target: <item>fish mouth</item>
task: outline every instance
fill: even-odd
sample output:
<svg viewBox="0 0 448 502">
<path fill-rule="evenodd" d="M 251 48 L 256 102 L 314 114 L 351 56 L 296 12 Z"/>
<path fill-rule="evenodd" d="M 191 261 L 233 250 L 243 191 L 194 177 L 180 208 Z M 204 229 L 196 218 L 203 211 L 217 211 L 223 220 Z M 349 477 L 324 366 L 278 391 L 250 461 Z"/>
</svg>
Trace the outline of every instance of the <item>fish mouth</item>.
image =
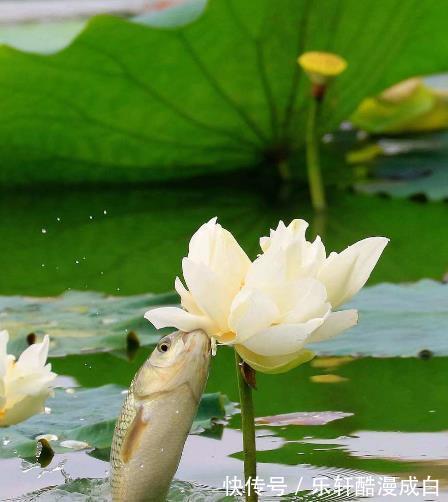
<svg viewBox="0 0 448 502">
<path fill-rule="evenodd" d="M 183 332 L 181 335 L 182 340 L 187 351 L 190 352 L 199 352 L 205 353 L 211 350 L 211 346 L 210 339 L 204 331 L 200 330 L 196 330 L 191 332 Z"/>
</svg>

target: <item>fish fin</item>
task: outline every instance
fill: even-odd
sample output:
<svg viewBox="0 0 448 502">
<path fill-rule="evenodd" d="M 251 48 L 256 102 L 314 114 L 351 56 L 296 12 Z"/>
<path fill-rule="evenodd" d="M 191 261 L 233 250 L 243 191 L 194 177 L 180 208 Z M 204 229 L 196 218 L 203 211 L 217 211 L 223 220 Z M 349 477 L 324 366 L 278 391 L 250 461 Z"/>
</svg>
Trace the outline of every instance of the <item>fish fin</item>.
<svg viewBox="0 0 448 502">
<path fill-rule="evenodd" d="M 129 427 L 124 439 L 123 444 L 121 450 L 121 457 L 123 462 L 126 463 L 131 459 L 140 442 L 140 438 L 145 429 L 149 425 L 149 421 L 145 420 L 144 413 L 143 406 L 140 406 L 135 417 Z"/>
</svg>

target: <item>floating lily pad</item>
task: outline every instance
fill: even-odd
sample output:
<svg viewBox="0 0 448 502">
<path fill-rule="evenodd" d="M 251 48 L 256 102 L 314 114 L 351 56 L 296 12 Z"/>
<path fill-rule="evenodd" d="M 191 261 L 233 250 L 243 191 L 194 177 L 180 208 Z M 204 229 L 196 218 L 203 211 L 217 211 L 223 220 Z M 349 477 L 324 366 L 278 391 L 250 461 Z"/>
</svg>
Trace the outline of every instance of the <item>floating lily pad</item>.
<svg viewBox="0 0 448 502">
<path fill-rule="evenodd" d="M 315 383 L 334 384 L 345 382 L 348 380 L 344 377 L 339 376 L 341 375 L 331 374 L 323 374 L 319 375 L 314 375 L 310 377 L 310 380 Z"/>
<path fill-rule="evenodd" d="M 299 425 L 312 426 L 325 425 L 330 422 L 354 415 L 353 413 L 349 413 L 334 411 L 322 411 L 320 412 L 300 412 L 278 415 L 262 417 L 257 417 L 256 420 L 257 425 L 277 426 L 281 427 L 289 425 Z"/>
<path fill-rule="evenodd" d="M 85 351 L 102 351 L 125 347 L 125 335 L 130 330 L 136 330 L 143 344 L 150 344 L 159 339 L 160 334 L 141 316 L 150 305 L 177 304 L 178 298 L 173 292 L 162 295 L 142 295 L 127 297 L 108 297 L 99 294 L 75 292 L 50 300 L 44 300 L 15 297 L 0 297 L 2 327 L 10 330 L 12 337 L 11 351 L 20 352 L 27 333 L 49 333 L 52 338 L 51 355 L 73 354 Z M 385 284 L 364 288 L 346 308 L 358 308 L 361 320 L 358 325 L 337 338 L 310 346 L 318 355 L 345 356 L 353 355 L 394 357 L 401 356 L 416 356 L 425 348 L 438 355 L 448 355 L 448 339 L 445 334 L 448 323 L 448 286 L 432 280 L 423 280 L 417 283 L 401 285 Z"/>
<path fill-rule="evenodd" d="M 55 396 L 47 401 L 47 413 L 37 415 L 22 423 L 6 428 L 0 429 L 0 458 L 5 458 L 18 456 L 24 458 L 34 457 L 36 453 L 36 438 L 44 434 L 51 434 L 57 436 L 57 440 L 53 438 L 49 441 L 54 451 L 65 453 L 79 449 L 86 448 L 103 450 L 109 448 L 111 443 L 116 419 L 123 401 L 125 389 L 115 385 L 108 385 L 91 389 L 56 389 Z M 219 393 L 203 395 L 199 408 L 197 416 L 192 425 L 191 433 L 196 434 L 209 430 L 214 426 L 216 420 L 223 420 L 227 414 L 232 412 L 233 406 L 225 396 Z"/>
<path fill-rule="evenodd" d="M 363 289 L 346 308 L 359 308 L 359 324 L 339 337 L 312 346 L 319 355 L 353 355 L 395 357 L 406 356 L 418 356 L 422 350 L 428 350 L 436 356 L 448 356 L 448 285 L 429 280 L 423 280 L 416 283 L 400 285 L 390 284 L 381 284 Z"/>
<path fill-rule="evenodd" d="M 323 130 L 332 129 L 349 116 L 363 98 L 411 75 L 440 72 L 447 69 L 447 50 L 445 32 L 448 4 L 427 0 L 417 9 L 406 7 L 398 11 L 395 4 L 385 0 L 350 0 L 314 2 L 299 0 L 276 2 L 269 0 L 222 1 L 210 0 L 203 15 L 195 22 L 179 28 L 146 27 L 111 16 L 93 18 L 71 45 L 59 53 L 46 56 L 24 53 L 5 47 L 0 48 L 1 79 L 4 119 L 0 132 L 1 183 L 26 185 L 37 182 L 113 182 L 169 179 L 246 169 L 258 169 L 261 163 L 276 173 L 278 163 L 287 155 L 305 176 L 302 158 L 305 129 L 306 106 L 309 101 L 309 82 L 296 63 L 297 55 L 309 48 L 327 50 L 340 54 L 348 61 L 348 69 L 336 79 L 324 106 L 320 124 Z"/>
<path fill-rule="evenodd" d="M 318 357 L 314 359 L 310 363 L 310 365 L 315 368 L 323 369 L 327 370 L 330 369 L 334 369 L 352 362 L 355 358 L 348 356 L 343 357 Z"/>
<path fill-rule="evenodd" d="M 354 188 L 359 192 L 373 194 L 386 194 L 396 198 L 422 197 L 434 201 L 448 200 L 448 133 L 444 132 L 427 136 L 384 139 L 373 145 L 369 145 L 366 149 L 356 152 L 351 152 L 348 157 L 363 162 L 361 154 L 369 149 L 373 156 L 369 170 L 370 178 L 356 183 Z M 372 148 L 376 146 L 376 151 Z"/>
<path fill-rule="evenodd" d="M 116 2 L 111 6 L 98 2 L 72 4 L 69 10 L 59 2 L 42 5 L 27 4 L 20 1 L 16 2 L 14 6 L 9 5 L 5 6 L 0 4 L 0 43 L 28 52 L 46 54 L 53 53 L 63 49 L 84 29 L 88 18 L 103 13 L 109 13 L 113 10 L 116 15 L 132 16 L 134 22 L 151 26 L 166 27 L 186 24 L 199 16 L 207 0 L 151 0 L 140 6 L 130 7 L 125 0 L 120 5 Z"/>
<path fill-rule="evenodd" d="M 142 316 L 149 307 L 175 302 L 177 297 L 175 294 L 155 295 L 150 294 L 127 297 L 114 297 L 92 292 L 80 292 L 72 291 L 55 298 L 5 297 L 0 297 L 0 327 L 9 331 L 11 340 L 8 349 L 17 354 L 25 347 L 27 334 L 34 333 L 39 338 L 45 334 L 49 334 L 51 338 L 50 355 L 55 356 L 84 352 L 101 351 L 126 348 L 127 335 L 131 332 L 135 333 L 134 340 L 142 345 L 152 344 L 160 338 L 160 334 Z"/>
</svg>

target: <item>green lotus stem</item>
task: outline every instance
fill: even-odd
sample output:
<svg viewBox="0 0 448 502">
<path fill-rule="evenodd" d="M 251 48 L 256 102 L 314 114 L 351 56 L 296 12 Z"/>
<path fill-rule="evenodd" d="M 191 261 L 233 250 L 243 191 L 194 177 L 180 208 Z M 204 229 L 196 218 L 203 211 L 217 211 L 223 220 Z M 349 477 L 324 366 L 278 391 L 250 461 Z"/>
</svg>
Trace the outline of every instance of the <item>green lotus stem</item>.
<svg viewBox="0 0 448 502">
<path fill-rule="evenodd" d="M 256 477 L 256 445 L 255 436 L 254 409 L 252 395 L 252 389 L 246 381 L 244 377 L 242 369 L 243 361 L 235 350 L 236 370 L 239 389 L 242 426 L 244 458 L 244 469 L 246 492 L 246 502 L 257 502 L 258 498 L 257 493 L 254 492 L 252 484 Z"/>
<path fill-rule="evenodd" d="M 319 160 L 319 147 L 317 139 L 316 122 L 317 113 L 319 106 L 319 101 L 313 97 L 310 102 L 306 136 L 306 152 L 308 179 L 311 198 L 313 208 L 317 211 L 325 210 L 326 206 L 325 192 L 322 179 Z"/>
</svg>

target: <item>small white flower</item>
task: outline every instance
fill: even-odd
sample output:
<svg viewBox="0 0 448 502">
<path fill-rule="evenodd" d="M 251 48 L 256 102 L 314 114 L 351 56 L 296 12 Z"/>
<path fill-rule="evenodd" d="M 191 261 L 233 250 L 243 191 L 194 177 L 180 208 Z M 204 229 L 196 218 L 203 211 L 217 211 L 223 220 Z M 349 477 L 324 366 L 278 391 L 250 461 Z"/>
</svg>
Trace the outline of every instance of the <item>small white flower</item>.
<svg viewBox="0 0 448 502">
<path fill-rule="evenodd" d="M 362 289 L 389 240 L 383 237 L 367 238 L 349 247 L 339 254 L 333 252 L 327 257 L 324 245 L 318 236 L 313 242 L 307 241 L 305 235 L 308 224 L 302 220 L 294 220 L 287 228 L 282 221 L 268 236 L 259 240 L 263 252 L 252 264 L 231 235 L 212 220 L 201 228 L 191 239 L 189 259 L 205 264 L 192 274 L 183 262 L 184 273 L 189 291 L 176 278 L 176 288 L 181 297 L 184 310 L 173 307 L 165 307 L 150 311 L 145 315 L 157 328 L 171 326 L 186 331 L 202 329 L 220 342 L 234 345 L 242 358 L 256 370 L 272 373 L 285 371 L 312 358 L 314 354 L 305 345 L 334 337 L 357 323 L 358 315 L 356 309 L 334 311 Z M 218 259 L 210 259 L 219 248 Z M 232 244 L 223 245 L 224 241 Z"/>
<path fill-rule="evenodd" d="M 52 393 L 50 385 L 57 375 L 51 371 L 51 365 L 46 363 L 49 345 L 49 337 L 45 336 L 43 342 L 32 345 L 25 349 L 16 362 L 14 355 L 7 355 L 7 345 L 9 338 L 8 331 L 0 331 L 0 426 L 12 425 L 23 421 L 35 414 L 43 411 L 45 401 Z"/>
</svg>

